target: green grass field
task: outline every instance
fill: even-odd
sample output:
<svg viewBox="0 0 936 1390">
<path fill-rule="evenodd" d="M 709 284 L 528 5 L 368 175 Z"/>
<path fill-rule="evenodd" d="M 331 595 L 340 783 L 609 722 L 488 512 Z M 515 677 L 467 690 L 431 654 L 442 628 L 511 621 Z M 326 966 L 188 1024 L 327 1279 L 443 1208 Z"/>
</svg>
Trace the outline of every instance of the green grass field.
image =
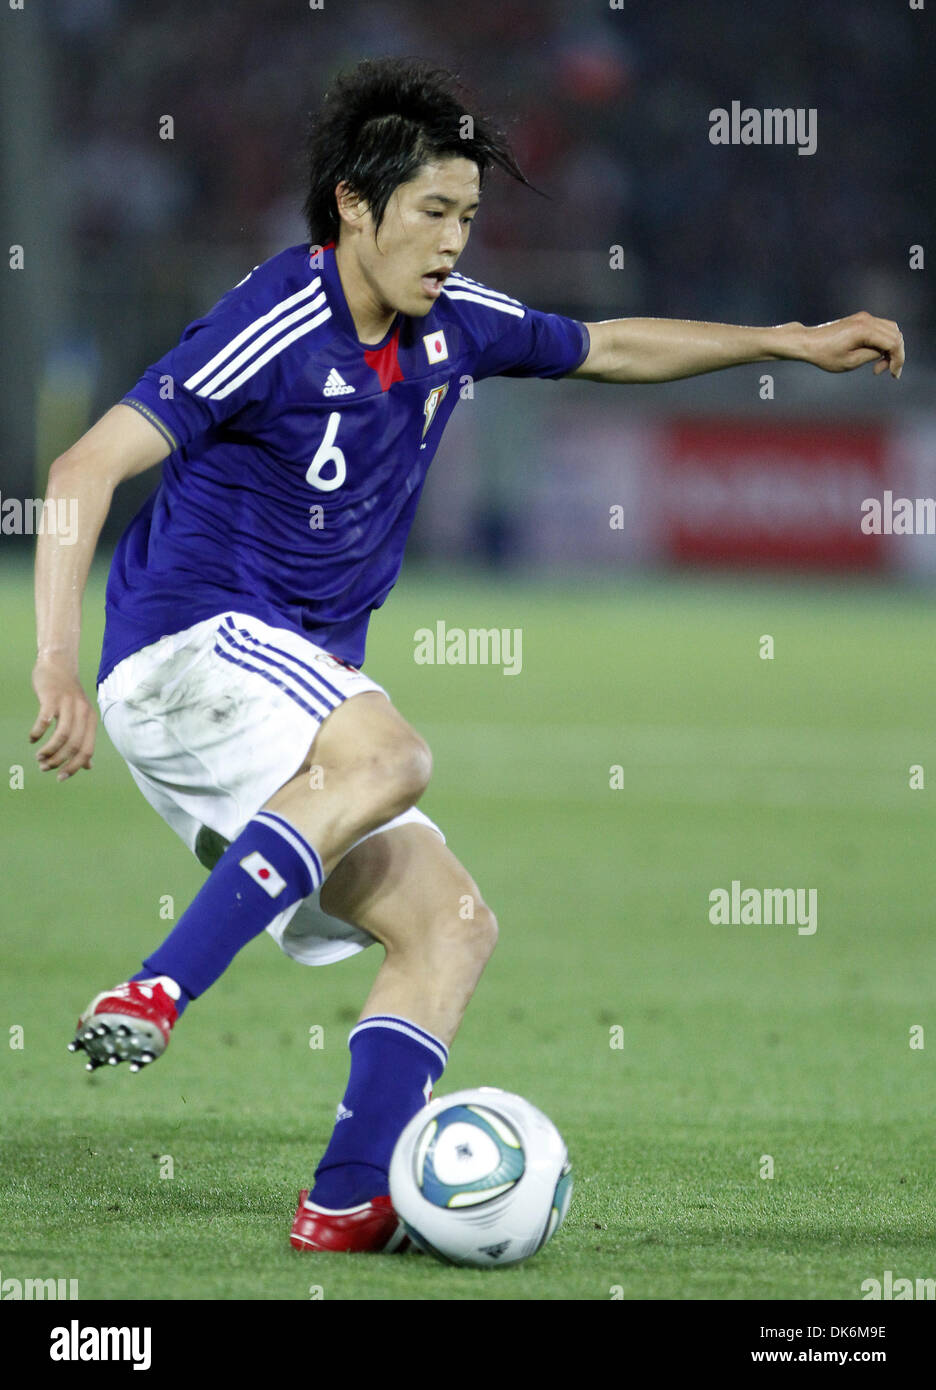
<svg viewBox="0 0 936 1390">
<path fill-rule="evenodd" d="M 178 916 L 204 880 L 200 866 L 146 804 L 102 732 L 93 770 L 61 785 L 38 772 L 26 735 L 35 713 L 29 680 L 34 642 L 28 573 L 9 568 L 0 584 L 7 659 L 0 670 L 4 872 L 0 1081 L 3 1120 L 0 1267 L 3 1277 L 76 1277 L 82 1298 L 307 1300 L 314 1285 L 329 1299 L 608 1300 L 616 1288 L 627 1299 L 858 1299 L 867 1277 L 935 1277 L 932 1141 L 936 759 L 932 602 L 929 595 L 861 586 L 671 581 L 560 584 L 406 575 L 372 629 L 367 667 L 433 747 L 436 773 L 424 802 L 498 914 L 502 934 L 437 1092 L 484 1083 L 522 1092 L 555 1119 L 571 1150 L 576 1186 L 566 1226 L 529 1264 L 489 1273 L 445 1268 L 423 1256 L 299 1256 L 286 1243 L 296 1197 L 326 1143 L 347 1071 L 346 1037 L 379 962 L 378 949 L 322 971 L 295 966 L 263 934 L 183 1020 L 165 1057 L 149 1071 L 87 1074 L 65 1048 L 76 1014 L 96 991 L 126 977 L 168 929 L 159 905 L 170 894 Z M 413 632 L 440 619 L 449 626 L 522 628 L 523 672 L 414 664 Z M 819 927 L 711 925 L 708 894 L 739 879 L 744 886 L 817 889 Z M 96 572 L 86 603 L 83 671 L 90 691 L 100 646 L 103 574 Z M 775 659 L 758 658 L 761 635 L 774 636 Z M 910 765 L 924 766 L 925 788 L 910 789 Z M 310 1026 L 324 1027 L 325 1048 L 309 1049 Z M 25 766 L 23 789 L 7 786 L 16 763 Z M 624 787 L 609 788 L 611 766 L 624 767 Z M 915 1024 L 926 1029 L 923 1049 L 909 1046 Z"/>
</svg>

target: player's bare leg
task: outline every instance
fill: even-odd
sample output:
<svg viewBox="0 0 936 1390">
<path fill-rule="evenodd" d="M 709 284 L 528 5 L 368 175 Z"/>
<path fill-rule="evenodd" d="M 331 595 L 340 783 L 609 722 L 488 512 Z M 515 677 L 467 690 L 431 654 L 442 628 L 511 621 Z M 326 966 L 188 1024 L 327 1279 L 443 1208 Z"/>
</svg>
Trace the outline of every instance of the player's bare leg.
<svg viewBox="0 0 936 1390">
<path fill-rule="evenodd" d="M 472 877 L 434 831 L 423 825 L 406 825 L 366 839 L 343 859 L 321 890 L 320 901 L 324 912 L 369 931 L 385 948 L 386 955 L 360 1017 L 389 1014 L 405 1016 L 450 1045 L 497 938 L 497 923 Z"/>
<path fill-rule="evenodd" d="M 429 1098 L 468 1002 L 496 942 L 497 924 L 470 875 L 430 827 L 408 824 L 371 837 L 348 853 L 324 885 L 319 898 L 324 911 L 370 932 L 385 947 L 386 955 L 351 1038 L 352 1067 L 348 1087 L 340 1104 L 332 1139 L 317 1169 L 312 1193 L 302 1191 L 290 1239 L 297 1250 L 389 1251 L 400 1247 L 402 1236 L 388 1193 L 387 1171 L 394 1143 L 408 1120 Z"/>
<path fill-rule="evenodd" d="M 425 790 L 432 769 L 429 748 L 382 694 L 367 691 L 346 701 L 326 717 L 299 771 L 262 808 L 280 814 L 297 827 L 318 852 L 326 878 L 357 839 L 413 806 Z"/>
</svg>

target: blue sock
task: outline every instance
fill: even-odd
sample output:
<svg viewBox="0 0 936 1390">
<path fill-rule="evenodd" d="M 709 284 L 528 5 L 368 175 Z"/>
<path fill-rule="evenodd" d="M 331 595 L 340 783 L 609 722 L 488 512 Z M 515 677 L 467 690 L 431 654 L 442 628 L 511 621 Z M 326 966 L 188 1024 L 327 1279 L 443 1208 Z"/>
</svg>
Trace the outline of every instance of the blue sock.
<svg viewBox="0 0 936 1390">
<path fill-rule="evenodd" d="M 310 1200 L 323 1207 L 340 1210 L 360 1204 L 389 1191 L 388 1172 L 393 1149 L 405 1125 L 427 1102 L 448 1060 L 448 1050 L 439 1039 L 407 1020 L 389 1014 L 364 1019 L 350 1032 L 351 1073 L 328 1148 L 316 1170 Z"/>
<path fill-rule="evenodd" d="M 204 885 L 161 946 L 143 961 L 146 969 L 137 979 L 163 975 L 178 983 L 182 992 L 176 1008 L 181 1012 L 187 1003 L 201 995 L 220 977 L 243 946 L 259 934 L 281 911 L 318 889 L 324 879 L 319 858 L 294 826 L 277 814 L 261 810 L 221 856 Z"/>
</svg>

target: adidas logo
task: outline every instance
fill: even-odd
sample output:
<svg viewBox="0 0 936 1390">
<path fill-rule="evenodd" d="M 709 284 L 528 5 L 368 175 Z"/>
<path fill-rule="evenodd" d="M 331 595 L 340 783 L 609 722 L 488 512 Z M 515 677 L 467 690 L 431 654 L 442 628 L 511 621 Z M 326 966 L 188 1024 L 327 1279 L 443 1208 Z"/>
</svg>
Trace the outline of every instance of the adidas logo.
<svg viewBox="0 0 936 1390">
<path fill-rule="evenodd" d="M 323 394 L 328 397 L 353 393 L 355 388 L 344 380 L 337 369 L 331 368 L 323 389 Z"/>
<path fill-rule="evenodd" d="M 342 1101 L 339 1101 L 336 1114 L 336 1122 L 353 1116 L 353 1110 L 345 1107 Z"/>
</svg>

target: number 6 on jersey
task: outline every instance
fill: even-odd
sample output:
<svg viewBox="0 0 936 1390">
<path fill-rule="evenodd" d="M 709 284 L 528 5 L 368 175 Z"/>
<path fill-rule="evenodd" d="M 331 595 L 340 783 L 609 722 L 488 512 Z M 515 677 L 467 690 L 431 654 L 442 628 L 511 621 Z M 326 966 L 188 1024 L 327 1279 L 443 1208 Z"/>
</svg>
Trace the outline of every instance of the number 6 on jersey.
<svg viewBox="0 0 936 1390">
<path fill-rule="evenodd" d="M 332 491 L 340 487 L 345 480 L 347 471 L 345 457 L 342 450 L 334 444 L 340 420 L 340 412 L 334 411 L 329 416 L 324 437 L 307 470 L 306 481 L 315 488 L 325 491 Z M 335 464 L 335 474 L 330 478 L 323 478 L 322 471 L 330 461 Z"/>
</svg>

